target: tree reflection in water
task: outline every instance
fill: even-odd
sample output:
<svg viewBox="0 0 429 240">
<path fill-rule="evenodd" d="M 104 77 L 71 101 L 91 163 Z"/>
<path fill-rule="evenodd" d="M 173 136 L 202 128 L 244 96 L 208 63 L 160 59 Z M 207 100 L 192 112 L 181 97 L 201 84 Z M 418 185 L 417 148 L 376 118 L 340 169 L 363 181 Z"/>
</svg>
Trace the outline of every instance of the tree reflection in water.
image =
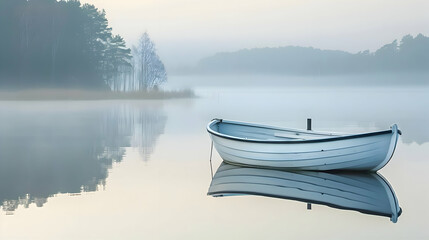
<svg viewBox="0 0 429 240">
<path fill-rule="evenodd" d="M 145 161 L 149 159 L 159 135 L 163 133 L 167 119 L 159 104 L 151 104 L 137 105 L 129 104 L 99 105 L 91 103 L 87 106 L 82 106 L 82 103 L 67 103 L 66 106 L 46 103 L 36 104 L 30 108 L 18 103 L 0 107 L 0 205 L 4 211 L 10 214 L 19 206 L 27 207 L 34 202 L 39 207 L 46 203 L 48 198 L 60 193 L 79 194 L 83 192 L 96 191 L 104 186 L 109 170 L 114 162 L 121 162 L 125 152 L 125 147 L 134 147 L 139 149 Z"/>
</svg>

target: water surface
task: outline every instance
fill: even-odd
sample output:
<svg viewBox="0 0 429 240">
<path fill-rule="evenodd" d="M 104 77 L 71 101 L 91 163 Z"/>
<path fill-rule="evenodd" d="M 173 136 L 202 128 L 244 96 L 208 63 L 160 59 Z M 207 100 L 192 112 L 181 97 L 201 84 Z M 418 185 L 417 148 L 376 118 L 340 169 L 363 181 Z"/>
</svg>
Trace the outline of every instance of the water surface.
<svg viewBox="0 0 429 240">
<path fill-rule="evenodd" d="M 424 205 L 429 199 L 426 187 L 428 183 L 429 129 L 425 124 L 429 119 L 426 108 L 429 104 L 428 87 L 412 87 L 309 87 L 295 86 L 265 87 L 260 86 L 238 87 L 203 86 L 195 88 L 200 98 L 162 101 L 104 101 L 0 102 L 0 239 L 139 239 L 143 238 L 156 239 L 264 239 L 268 238 L 335 239 L 375 239 L 381 237 L 396 239 L 424 239 L 429 237 L 426 220 L 429 211 Z M 362 132 L 388 129 L 391 124 L 397 123 L 403 133 L 391 162 L 380 171 L 394 189 L 403 213 L 394 224 L 388 218 L 312 204 L 312 211 L 303 202 L 258 196 L 235 196 L 216 198 L 207 195 L 211 180 L 209 159 L 210 141 L 205 126 L 214 117 L 262 123 L 304 129 L 308 117 L 313 118 L 313 129 L 340 132 Z M 212 158 L 215 172 L 222 161 L 215 151 Z"/>
</svg>

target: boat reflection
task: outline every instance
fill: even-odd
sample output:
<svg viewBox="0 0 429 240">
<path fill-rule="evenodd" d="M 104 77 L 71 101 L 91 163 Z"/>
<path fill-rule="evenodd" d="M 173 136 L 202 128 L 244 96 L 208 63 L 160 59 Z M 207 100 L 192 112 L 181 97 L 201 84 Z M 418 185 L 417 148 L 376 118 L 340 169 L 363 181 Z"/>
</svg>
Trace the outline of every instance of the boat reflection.
<svg viewBox="0 0 429 240">
<path fill-rule="evenodd" d="M 208 194 L 217 197 L 236 195 L 253 195 L 295 200 L 310 203 L 326 205 L 330 207 L 341 209 L 358 211 L 362 213 L 389 217 L 392 222 L 396 222 L 402 211 L 399 206 L 397 198 L 392 188 L 386 180 L 380 174 L 374 173 L 344 172 L 340 172 L 288 171 L 242 167 L 222 163 L 213 177 Z"/>
</svg>

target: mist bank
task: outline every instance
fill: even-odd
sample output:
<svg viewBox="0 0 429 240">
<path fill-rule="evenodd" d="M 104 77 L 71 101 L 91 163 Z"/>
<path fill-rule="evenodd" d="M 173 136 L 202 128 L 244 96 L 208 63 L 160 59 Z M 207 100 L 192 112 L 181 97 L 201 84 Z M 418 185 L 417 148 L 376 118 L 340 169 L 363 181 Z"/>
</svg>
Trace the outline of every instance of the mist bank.
<svg viewBox="0 0 429 240">
<path fill-rule="evenodd" d="M 194 98 L 195 96 L 194 92 L 190 89 L 178 90 L 168 90 L 132 91 L 123 92 L 103 90 L 94 90 L 72 89 L 29 89 L 9 91 L 0 91 L 0 101 L 34 101 L 41 100 L 39 101 L 52 100 L 134 100 L 167 99 L 190 98 Z"/>
<path fill-rule="evenodd" d="M 317 75 L 356 74 L 389 73 L 406 72 L 429 72 L 429 38 L 421 34 L 415 37 L 408 35 L 404 36 L 400 41 L 396 40 L 383 46 L 374 52 L 368 50 L 359 52 L 355 54 L 343 51 L 335 50 L 323 50 L 311 47 L 290 46 L 274 48 L 263 48 L 245 49 L 234 52 L 228 52 L 218 53 L 214 55 L 203 59 L 194 67 L 180 70 L 175 72 L 175 74 L 270 74 L 301 75 Z"/>
</svg>

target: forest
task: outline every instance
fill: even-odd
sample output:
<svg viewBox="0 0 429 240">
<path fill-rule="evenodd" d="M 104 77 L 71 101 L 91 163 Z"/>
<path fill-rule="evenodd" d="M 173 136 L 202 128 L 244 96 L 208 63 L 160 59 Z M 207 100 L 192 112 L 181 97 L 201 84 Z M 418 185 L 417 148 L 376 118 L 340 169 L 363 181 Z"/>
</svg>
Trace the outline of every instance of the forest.
<svg viewBox="0 0 429 240">
<path fill-rule="evenodd" d="M 74 88 L 99 89 L 117 91 L 131 91 L 146 90 L 156 87 L 167 80 L 166 72 L 163 64 L 156 53 L 155 46 L 147 33 L 143 34 L 138 46 L 133 47 L 134 51 L 127 47 L 126 43 L 120 35 L 111 33 L 113 29 L 109 26 L 105 11 L 97 9 L 93 4 L 82 4 L 77 0 L 0 0 L 0 31 L 3 35 L 0 39 L 0 88 Z"/>
<path fill-rule="evenodd" d="M 398 43 L 397 39 L 373 52 L 368 50 L 359 52 L 355 54 L 343 51 L 335 50 L 323 50 L 310 47 L 286 46 L 287 47 L 245 49 L 234 52 L 219 53 L 215 55 L 201 60 L 195 68 L 188 70 L 182 73 L 201 74 L 276 74 L 309 75 L 352 74 L 384 73 L 395 72 L 429 72 L 429 37 L 419 34 L 416 36 L 406 35 Z"/>
</svg>

